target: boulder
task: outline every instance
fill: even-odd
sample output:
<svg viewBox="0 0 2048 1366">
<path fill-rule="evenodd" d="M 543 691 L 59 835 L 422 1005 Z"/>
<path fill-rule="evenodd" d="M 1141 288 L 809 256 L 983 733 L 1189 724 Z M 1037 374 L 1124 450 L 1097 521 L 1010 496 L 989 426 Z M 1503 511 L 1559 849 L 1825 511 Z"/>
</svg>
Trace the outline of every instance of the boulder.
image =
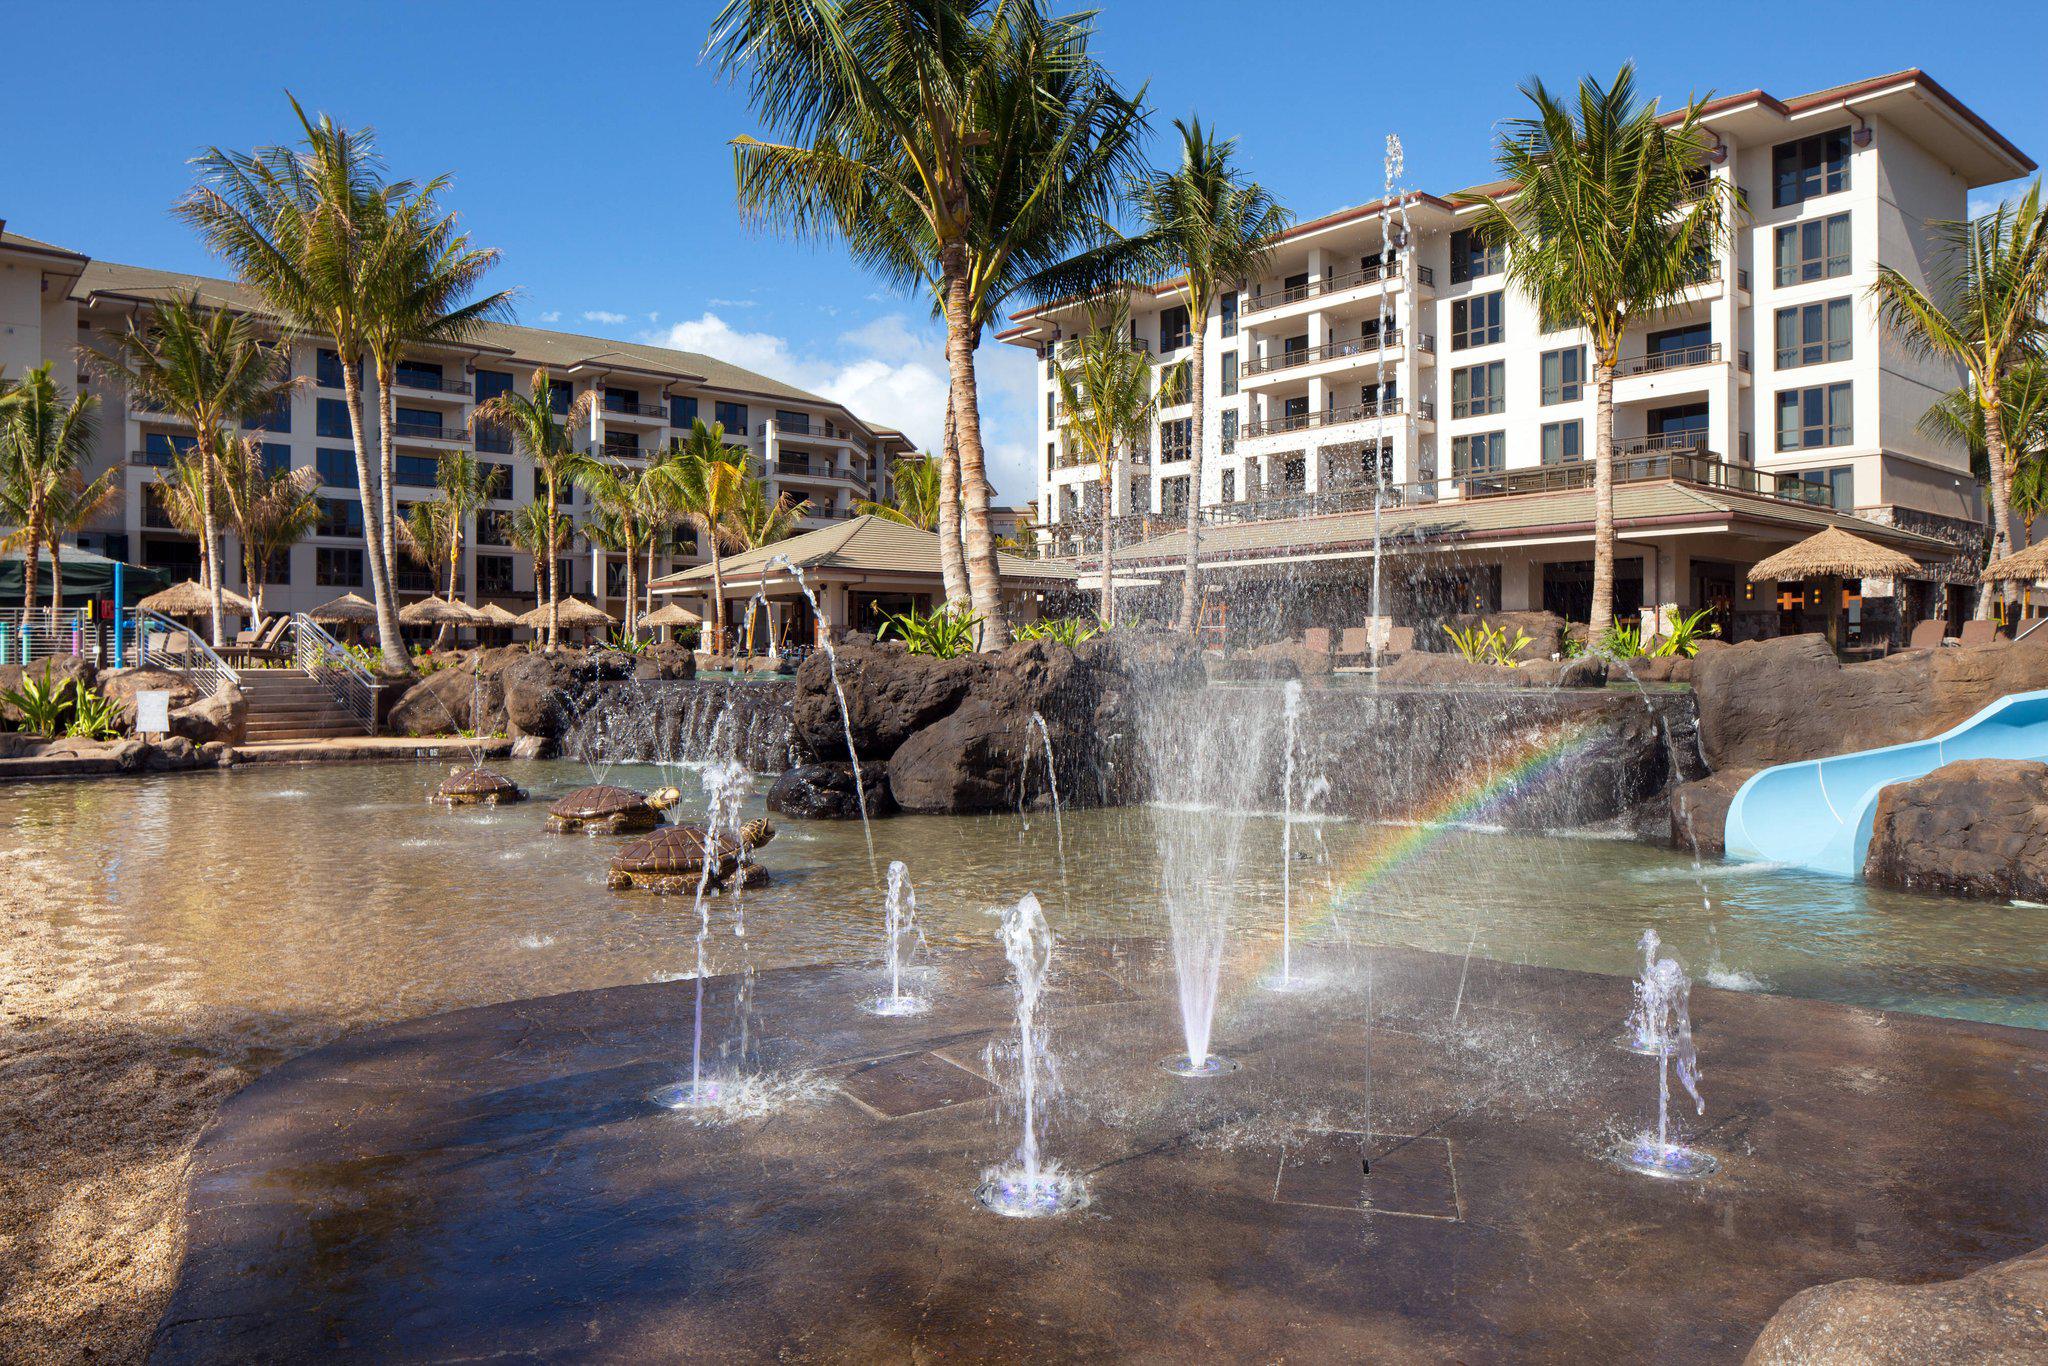
<svg viewBox="0 0 2048 1366">
<path fill-rule="evenodd" d="M 112 671 L 101 675 L 98 689 L 120 707 L 119 727 L 125 732 L 132 732 L 135 716 L 134 694 L 144 691 L 165 691 L 170 694 L 169 703 L 173 710 L 187 706 L 200 699 L 200 689 L 183 673 L 149 667 L 136 667 Z"/>
<path fill-rule="evenodd" d="M 1404 686 L 1461 689 L 1553 688 L 1592 688 L 1605 686 L 1609 675 L 1606 661 L 1592 656 L 1570 659 L 1537 658 L 1518 667 L 1476 663 L 1455 654 L 1413 652 L 1399 657 L 1379 671 L 1381 683 Z"/>
<path fill-rule="evenodd" d="M 697 664 L 695 652 L 681 645 L 660 643 L 651 646 L 638 657 L 633 677 L 645 680 L 668 681 L 690 680 L 696 676 Z"/>
<path fill-rule="evenodd" d="M 146 747 L 145 759 L 147 767 L 153 771 L 170 771 L 186 769 L 196 766 L 198 759 L 197 747 L 188 737 L 174 735 Z"/>
<path fill-rule="evenodd" d="M 1725 830 L 1727 813 L 1736 793 L 1754 770 L 1740 767 L 1716 773 L 1706 778 L 1672 787 L 1668 795 L 1668 829 L 1670 842 L 1675 849 L 1702 857 L 1718 857 L 1725 854 Z"/>
<path fill-rule="evenodd" d="M 1209 676 L 1219 680 L 1306 679 L 1326 676 L 1332 671 L 1332 660 L 1328 653 L 1295 641 L 1280 641 L 1236 653 L 1211 662 Z"/>
<path fill-rule="evenodd" d="M 509 752 L 510 757 L 517 759 L 541 759 L 547 757 L 549 746 L 548 737 L 529 735 L 513 739 Z"/>
<path fill-rule="evenodd" d="M 0 760 L 40 757 L 50 742 L 47 738 L 18 731 L 0 732 Z"/>
<path fill-rule="evenodd" d="M 1985 760 L 1951 762 L 1922 777 L 1882 788 L 1876 804 L 1864 871 L 1868 881 L 1921 892 L 1982 899 L 2048 901 L 2048 765 L 2030 760 Z"/>
<path fill-rule="evenodd" d="M 236 744 L 246 739 L 247 704 L 241 688 L 229 684 L 210 696 L 172 710 L 169 719 L 172 737 L 181 737 L 196 745 L 212 743 Z"/>
<path fill-rule="evenodd" d="M 970 688 L 990 674 L 989 656 L 971 655 L 949 660 L 911 654 L 898 644 L 849 644 L 838 648 L 839 681 L 844 690 L 854 751 L 862 760 L 887 760 L 914 733 L 958 708 Z M 844 754 L 847 744 L 829 657 L 821 651 L 809 657 L 797 671 L 792 721 L 801 744 L 812 754 Z"/>
<path fill-rule="evenodd" d="M 853 777 L 853 765 L 847 761 L 809 764 L 787 770 L 772 785 L 765 799 L 768 809 L 792 817 L 810 819 L 860 819 L 861 807 Z M 862 763 L 860 775 L 869 818 L 884 815 L 895 808 L 890 794 L 888 768 L 881 762 Z"/>
<path fill-rule="evenodd" d="M 1860 1278 L 1810 1288 L 1789 1299 L 1770 1319 L 1745 1360 L 1751 1366 L 1810 1366 L 1814 1363 L 1851 1363 L 1893 1366 L 1934 1362 L 2015 1362 L 2048 1357 L 2048 1247 L 1946 1281 L 1902 1286 Z"/>
<path fill-rule="evenodd" d="M 49 656 L 26 665 L 14 664 L 0 664 L 0 693 L 20 688 L 25 680 L 34 679 L 51 686 L 70 679 L 84 687 L 94 687 L 97 676 L 96 665 L 84 656 Z M 0 702 L 0 718 L 17 724 L 23 719 L 20 710 Z"/>
<path fill-rule="evenodd" d="M 1015 808 L 1026 795 L 1019 785 L 1031 736 L 1028 713 L 972 696 L 951 713 L 913 735 L 898 748 L 888 762 L 889 789 L 898 806 L 910 812 L 961 814 Z"/>
<path fill-rule="evenodd" d="M 1692 677 L 1693 660 L 1682 655 L 1665 656 L 1644 656 L 1618 663 L 1610 672 L 1615 676 L 1644 684 L 1690 683 Z"/>
<path fill-rule="evenodd" d="M 415 736 L 444 735 L 462 731 L 489 734 L 505 729 L 505 703 L 503 671 L 485 672 L 480 663 L 440 670 L 409 686 L 388 711 L 383 724 L 387 732 Z"/>
<path fill-rule="evenodd" d="M 558 736 L 573 720 L 581 694 L 595 679 L 596 670 L 578 653 L 564 650 L 553 653 L 535 652 L 508 664 L 502 671 L 503 704 L 513 735 Z"/>
<path fill-rule="evenodd" d="M 235 758 L 233 746 L 219 740 L 199 745 L 198 756 L 202 766 L 231 767 Z"/>
</svg>

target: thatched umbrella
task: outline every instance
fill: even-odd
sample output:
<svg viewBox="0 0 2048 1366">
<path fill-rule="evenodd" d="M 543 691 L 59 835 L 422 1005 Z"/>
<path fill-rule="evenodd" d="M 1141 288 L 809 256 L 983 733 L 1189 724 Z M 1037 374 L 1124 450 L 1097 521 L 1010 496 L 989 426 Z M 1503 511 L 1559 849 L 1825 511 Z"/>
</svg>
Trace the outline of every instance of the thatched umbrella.
<svg viewBox="0 0 2048 1366">
<path fill-rule="evenodd" d="M 350 591 L 311 610 L 306 615 L 320 625 L 366 625 L 376 622 L 375 604 Z"/>
<path fill-rule="evenodd" d="M 457 626 L 481 624 L 485 619 L 481 613 L 463 603 L 434 596 L 430 596 L 409 604 L 400 610 L 399 619 L 402 624 L 416 626 Z"/>
<path fill-rule="evenodd" d="M 1836 527 L 1830 527 L 1757 563 L 1748 573 L 1749 582 L 1822 580 L 1821 601 L 1826 605 L 1825 632 L 1831 647 L 1839 646 L 1839 622 L 1842 579 L 1847 578 L 1895 577 L 1918 570 L 1920 563 L 1904 553 L 1891 550 Z"/>
<path fill-rule="evenodd" d="M 558 607 L 560 628 L 567 630 L 583 630 L 600 629 L 617 623 L 615 619 L 595 606 L 573 597 L 561 599 Z M 518 619 L 521 624 L 544 632 L 548 624 L 549 605 L 544 603 Z"/>
<path fill-rule="evenodd" d="M 478 627 L 482 630 L 491 630 L 504 640 L 509 640 L 511 631 L 520 625 L 520 617 L 495 603 L 485 602 L 478 610 L 479 618 Z"/>
<path fill-rule="evenodd" d="M 1984 568 L 1980 576 L 1985 582 L 2011 582 L 2034 583 L 2048 578 L 2048 540 L 1989 562 Z"/>
<path fill-rule="evenodd" d="M 138 604 L 139 609 L 173 617 L 197 617 L 210 615 L 213 609 L 210 591 L 197 581 L 187 580 L 144 598 Z M 224 612 L 247 616 L 254 610 L 249 600 L 229 590 L 222 590 Z"/>
<path fill-rule="evenodd" d="M 672 628 L 681 627 L 701 626 L 703 621 L 701 616 L 682 607 L 680 603 L 670 602 L 655 611 L 640 618 L 638 624 L 643 627 L 663 629 L 664 639 L 668 638 L 667 632 Z"/>
</svg>

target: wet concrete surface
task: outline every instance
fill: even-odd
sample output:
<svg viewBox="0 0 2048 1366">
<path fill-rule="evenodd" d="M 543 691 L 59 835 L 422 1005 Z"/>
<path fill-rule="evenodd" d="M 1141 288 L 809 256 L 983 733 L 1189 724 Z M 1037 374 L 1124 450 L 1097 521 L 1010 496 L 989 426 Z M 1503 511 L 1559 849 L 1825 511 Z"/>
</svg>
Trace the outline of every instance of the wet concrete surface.
<svg viewBox="0 0 2048 1366">
<path fill-rule="evenodd" d="M 1610 1164 L 1607 1146 L 1654 1115 L 1655 1062 L 1612 1047 L 1629 1004 L 1626 980 L 1381 948 L 1356 950 L 1312 993 L 1235 992 L 1219 1012 L 1215 1047 L 1243 1065 L 1227 1077 L 1187 1082 L 1157 1068 L 1181 1041 L 1170 971 L 1156 944 L 1062 945 L 1047 1013 L 1063 1096 L 1045 1141 L 1048 1154 L 1088 1179 L 1088 1207 L 1050 1220 L 1001 1220 L 973 1199 L 982 1169 L 1009 1157 L 1018 1129 L 1001 1087 L 1011 996 L 996 954 L 943 956 L 919 981 L 933 1009 L 906 1019 L 863 1014 L 881 974 L 857 968 L 788 969 L 705 983 L 705 1033 L 733 1068 L 777 1079 L 761 1106 L 713 1124 L 655 1107 L 649 1092 L 688 1073 L 697 983 L 619 987 L 439 1015 L 357 1035 L 276 1069 L 232 1100 L 196 1155 L 183 1277 L 155 1342 L 155 1360 L 1075 1360 L 1738 1360 L 1778 1304 L 1803 1287 L 1856 1275 L 1915 1282 L 1952 1277 L 2048 1242 L 2048 1040 L 2030 1031 L 1701 988 L 1692 997 L 1708 1109 L 1687 1126 L 1723 1169 L 1701 1185 L 1656 1182 Z"/>
</svg>

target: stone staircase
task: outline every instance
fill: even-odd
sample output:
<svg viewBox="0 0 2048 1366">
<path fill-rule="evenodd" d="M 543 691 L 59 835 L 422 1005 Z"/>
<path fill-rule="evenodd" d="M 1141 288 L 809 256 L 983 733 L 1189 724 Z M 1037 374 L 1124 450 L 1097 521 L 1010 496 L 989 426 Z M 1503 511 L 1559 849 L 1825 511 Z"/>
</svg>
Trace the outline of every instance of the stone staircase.
<svg viewBox="0 0 2048 1366">
<path fill-rule="evenodd" d="M 365 725 L 336 702 L 326 688 L 304 670 L 294 669 L 248 669 L 241 672 L 241 686 L 247 705 L 247 744 L 338 738 L 358 738 L 367 734 Z"/>
</svg>

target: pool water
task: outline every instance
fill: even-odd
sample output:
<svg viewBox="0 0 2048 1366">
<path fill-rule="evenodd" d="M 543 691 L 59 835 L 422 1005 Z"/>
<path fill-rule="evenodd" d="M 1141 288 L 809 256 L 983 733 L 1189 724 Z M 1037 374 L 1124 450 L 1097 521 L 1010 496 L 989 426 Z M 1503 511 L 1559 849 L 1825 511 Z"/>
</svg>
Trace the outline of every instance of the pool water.
<svg viewBox="0 0 2048 1366">
<path fill-rule="evenodd" d="M 424 800 L 447 770 L 437 764 L 283 767 L 0 788 L 0 836 L 10 890 L 51 923 L 71 971 L 92 975 L 112 1010 L 145 1000 L 210 1014 L 254 1052 L 369 1020 L 407 1017 L 463 1005 L 682 975 L 694 966 L 697 920 L 689 898 L 607 890 L 605 864 L 623 837 L 548 832 L 545 801 L 594 779 L 582 763 L 506 763 L 536 800 L 501 808 L 448 809 Z M 1634 972 L 1638 934 L 1651 926 L 1697 978 L 1714 985 L 2037 1027 L 2048 1026 L 2048 907 L 1941 900 L 1758 866 L 1706 863 L 1628 841 L 1306 820 L 1296 824 L 1293 905 L 1296 970 L 1341 966 L 1378 943 L 1617 974 Z M 892 818 L 874 823 L 872 861 L 859 824 L 785 821 L 758 855 L 771 884 L 713 904 L 709 957 L 712 972 L 818 962 L 879 962 L 883 951 L 882 886 L 890 859 L 907 863 L 924 938 L 932 948 L 994 944 L 998 908 L 1036 891 L 1058 936 L 1163 936 L 1155 826 L 1166 814 L 1142 807 L 1066 813 L 1063 838 L 1051 814 Z M 1246 828 L 1229 977 L 1238 984 L 1271 972 L 1279 954 L 1281 820 L 1259 815 Z M 703 809 L 696 774 L 622 764 L 604 779 L 647 789 L 679 778 L 689 811 Z"/>
</svg>

